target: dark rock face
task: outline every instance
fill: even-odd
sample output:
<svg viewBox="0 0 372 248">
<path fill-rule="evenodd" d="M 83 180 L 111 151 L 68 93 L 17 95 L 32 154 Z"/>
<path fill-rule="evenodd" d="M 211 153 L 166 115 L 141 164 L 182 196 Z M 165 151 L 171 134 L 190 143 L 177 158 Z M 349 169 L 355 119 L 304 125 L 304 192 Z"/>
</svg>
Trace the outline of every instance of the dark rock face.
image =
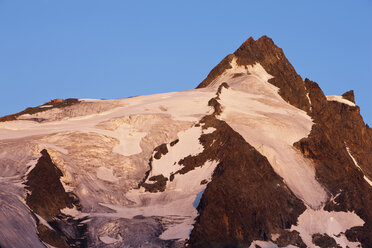
<svg viewBox="0 0 372 248">
<path fill-rule="evenodd" d="M 354 103 L 355 103 L 354 91 L 353 90 L 349 90 L 351 91 L 345 92 L 342 96 L 342 97 Z"/>
<path fill-rule="evenodd" d="M 189 242 L 190 247 L 247 247 L 255 240 L 270 240 L 272 234 L 279 233 L 282 237 L 287 235 L 287 239 L 280 240 L 284 245 L 297 244 L 301 247 L 304 245 L 300 237 L 291 236 L 289 232 L 284 230 L 295 224 L 299 215 L 306 210 L 304 204 L 294 196 L 284 183 L 282 178 L 275 173 L 267 159 L 246 142 L 242 136 L 236 132 L 225 122 L 217 119 L 216 115 L 222 111 L 218 100 L 223 86 L 228 88 L 227 84 L 222 84 L 218 89 L 216 97 L 211 99 L 210 104 L 215 110 L 213 114 L 203 118 L 200 123 L 205 129 L 212 127 L 216 129 L 213 133 L 202 135 L 199 139 L 204 148 L 203 152 L 195 156 L 189 156 L 178 162 L 185 167 L 176 173 L 185 173 L 198 166 L 202 166 L 208 160 L 220 161 L 213 174 L 212 179 L 204 192 L 198 208 L 199 215 L 192 231 Z"/>
<path fill-rule="evenodd" d="M 314 234 L 312 237 L 312 242 L 316 245 L 322 248 L 342 248 L 341 246 L 337 245 L 336 241 L 331 237 L 326 234 L 322 234 L 324 235 L 317 233 L 319 234 Z"/>
<path fill-rule="evenodd" d="M 215 67 L 203 82 L 199 84 L 197 88 L 202 88 L 207 86 L 227 69 L 231 68 L 230 63 L 234 56 L 237 60 L 237 64 L 242 66 L 253 65 L 256 63 L 260 63 L 267 72 L 274 77 L 268 81 L 279 88 L 279 93 L 285 101 L 303 110 L 308 111 L 310 106 L 306 96 L 306 91 L 304 83 L 301 77 L 296 72 L 292 65 L 289 62 L 280 48 L 276 46 L 272 40 L 265 35 L 256 41 L 251 37 L 240 46 L 233 54 L 226 57 Z"/>
<path fill-rule="evenodd" d="M 354 227 L 346 232 L 346 236 L 353 241 L 359 241 L 365 247 L 372 247 L 372 209 L 366 206 L 372 206 L 372 188 L 363 177 L 372 178 L 372 132 L 370 128 L 364 124 L 363 120 L 359 112 L 359 107 L 355 107 L 335 101 L 328 101 L 319 87 L 316 83 L 306 79 L 305 82 L 312 104 L 312 110 L 308 113 L 313 119 L 315 123 L 309 136 L 294 144 L 305 156 L 312 159 L 316 165 L 316 175 L 318 179 L 328 190 L 334 196 L 338 195 L 334 200 L 327 203 L 324 209 L 330 211 L 353 211 L 365 221 L 364 227 Z M 355 165 L 352 158 L 349 154 L 347 148 L 357 162 L 361 169 Z"/>
<path fill-rule="evenodd" d="M 82 220 L 77 220 L 69 216 L 62 214 L 60 210 L 65 208 L 80 207 L 78 198 L 74 195 L 65 191 L 60 181 L 60 177 L 64 175 L 53 162 L 45 149 L 41 151 L 42 155 L 35 166 L 27 176 L 26 187 L 29 191 L 27 195 L 26 202 L 32 211 L 40 216 L 48 222 L 52 229 L 38 222 L 37 228 L 40 239 L 45 242 L 56 247 L 86 247 L 86 241 L 85 234 L 87 225 L 79 223 Z"/>
<path fill-rule="evenodd" d="M 138 188 L 143 187 L 145 188 L 145 191 L 153 193 L 159 192 L 163 192 L 165 190 L 168 179 L 162 175 L 156 175 L 149 178 L 148 178 L 151 171 L 152 169 L 152 163 L 154 159 L 159 159 L 164 155 L 168 153 L 168 151 L 167 144 L 162 144 L 160 145 L 154 149 L 154 155 L 150 157 L 149 162 L 149 169 L 146 173 L 144 178 L 142 180 L 138 185 Z M 171 142 L 171 146 L 173 146 L 178 142 L 178 138 L 177 140 Z M 147 178 L 149 181 L 147 184 L 146 182 Z"/>
<path fill-rule="evenodd" d="M 62 238 L 66 240 L 66 241 L 70 247 L 88 247 L 87 232 L 87 225 L 81 222 L 88 218 L 76 219 L 73 217 L 63 214 L 58 216 L 52 221 L 48 222 L 51 226 Z"/>
<path fill-rule="evenodd" d="M 207 78 L 202 81 L 197 87 L 198 88 L 203 88 L 207 86 L 214 80 L 219 76 L 226 70 L 231 68 L 230 62 L 231 62 L 234 57 L 235 56 L 231 54 L 227 56 L 217 65 L 217 66 L 213 68 L 211 72 L 208 74 Z"/>
<path fill-rule="evenodd" d="M 65 248 L 70 247 L 67 242 L 67 238 L 56 233 L 58 232 L 55 231 L 50 229 L 44 225 L 43 224 L 39 224 L 37 227 L 38 232 L 40 239 L 46 243 L 51 245 L 55 247 L 60 247 Z"/>
<path fill-rule="evenodd" d="M 165 190 L 167 181 L 168 181 L 168 178 L 167 178 L 162 175 L 159 175 L 149 178 L 149 181 L 155 182 L 151 184 L 149 183 L 142 183 L 144 184 L 140 185 L 146 189 L 144 190 L 152 193 L 161 192 Z"/>
<path fill-rule="evenodd" d="M 73 206 L 72 198 L 66 193 L 60 181 L 60 177 L 62 176 L 62 172 L 55 166 L 46 150 L 41 150 L 42 155 L 39 159 L 34 169 L 29 174 L 27 177 L 26 188 L 31 192 L 27 196 L 26 203 L 33 211 L 48 221 L 51 221 L 56 216 L 60 214 L 60 209 Z"/>
<path fill-rule="evenodd" d="M 175 140 L 171 142 L 170 143 L 171 148 L 172 147 L 178 143 L 179 141 L 179 139 L 177 139 Z"/>
<path fill-rule="evenodd" d="M 256 41 L 251 38 L 244 42 L 238 50 L 234 54 L 237 58 L 237 63 L 240 65 L 246 65 L 253 64 L 256 62 L 260 63 L 267 72 L 274 77 L 268 81 L 279 88 L 279 93 L 285 101 L 305 111 L 309 109 L 309 103 L 306 97 L 306 93 L 303 80 L 296 72 L 292 65 L 289 62 L 280 48 L 276 46 L 272 40 L 265 35 Z"/>
<path fill-rule="evenodd" d="M 296 246 L 300 248 L 305 248 L 307 247 L 302 240 L 299 234 L 299 232 L 295 231 L 289 232 L 291 231 L 284 231 L 281 235 L 275 242 L 279 247 L 285 247 L 289 245 L 287 244 L 291 244 Z"/>
<path fill-rule="evenodd" d="M 164 155 L 168 153 L 167 145 L 165 144 L 161 144 L 161 145 L 155 148 L 154 151 L 155 152 L 154 157 L 156 159 L 160 159 L 162 155 Z"/>
<path fill-rule="evenodd" d="M 284 235 L 285 229 L 296 223 L 297 218 L 305 209 L 303 203 L 293 195 L 281 179 L 273 170 L 267 159 L 246 142 L 243 138 L 224 122 L 217 119 L 213 116 L 207 116 L 202 121 L 204 128 L 213 127 L 218 129 L 210 134 L 201 135 L 200 140 L 205 149 L 202 153 L 196 156 L 189 156 L 182 160 L 182 164 L 188 169 L 202 165 L 208 160 L 218 160 L 219 164 L 213 174 L 212 181 L 208 184 L 198 207 L 199 214 L 189 240 L 189 246 L 194 247 L 247 247 L 254 240 L 270 240 L 271 234 L 279 233 Z"/>
</svg>

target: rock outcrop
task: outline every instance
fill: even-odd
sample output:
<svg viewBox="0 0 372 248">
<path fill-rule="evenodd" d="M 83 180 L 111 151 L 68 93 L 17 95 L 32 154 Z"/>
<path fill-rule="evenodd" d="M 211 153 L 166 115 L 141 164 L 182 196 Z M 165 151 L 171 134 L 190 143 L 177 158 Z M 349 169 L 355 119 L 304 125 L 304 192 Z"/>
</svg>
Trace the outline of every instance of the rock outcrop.
<svg viewBox="0 0 372 248">
<path fill-rule="evenodd" d="M 372 225 L 372 209 L 367 206 L 372 206 L 372 185 L 367 181 L 372 179 L 372 130 L 363 121 L 358 106 L 353 106 L 335 101 L 328 101 L 322 91 L 316 83 L 306 79 L 305 81 L 306 85 L 312 105 L 312 109 L 308 114 L 313 118 L 315 123 L 309 136 L 299 141 L 295 145 L 305 156 L 312 159 L 316 164 L 316 175 L 319 181 L 326 186 L 330 193 L 335 199 L 326 204 L 325 209 L 329 211 L 348 211 L 357 213 L 366 223 L 363 227 L 352 228 L 346 232 L 348 238 L 353 241 L 359 241 L 365 247 L 372 247 Z M 354 101 L 353 93 L 349 91 L 343 97 Z"/>
<path fill-rule="evenodd" d="M 42 155 L 35 166 L 27 176 L 26 187 L 30 192 L 27 196 L 26 201 L 27 205 L 37 214 L 44 218 L 45 220 L 50 221 L 56 216 L 60 214 L 60 210 L 68 207 L 72 208 L 73 199 L 65 191 L 60 181 L 60 177 L 63 176 L 62 172 L 55 165 L 52 161 L 46 149 L 41 151 Z"/>
<path fill-rule="evenodd" d="M 38 234 L 41 240 L 55 247 L 60 247 L 64 248 L 72 245 L 76 247 L 85 247 L 86 245 L 84 234 L 86 230 L 86 225 L 82 224 L 78 225 L 80 221 L 73 218 L 62 213 L 61 210 L 67 208 L 79 207 L 79 202 L 77 198 L 74 194 L 66 192 L 60 180 L 63 175 L 61 171 L 53 162 L 48 152 L 45 149 L 41 151 L 42 156 L 39 159 L 34 167 L 27 176 L 27 181 L 25 182 L 26 188 L 29 192 L 27 195 L 26 202 L 32 211 L 32 212 L 41 217 L 36 217 Z M 39 218 L 47 222 L 49 226 L 44 225 Z"/>
<path fill-rule="evenodd" d="M 298 217 L 305 209 L 304 204 L 297 198 L 293 194 L 284 183 L 282 178 L 275 173 L 267 159 L 258 152 L 250 145 L 236 132 L 223 121 L 218 120 L 213 116 L 207 116 L 202 120 L 204 128 L 213 127 L 217 129 L 212 133 L 201 136 L 200 140 L 205 148 L 203 153 L 195 157 L 187 157 L 182 161 L 186 169 L 201 164 L 210 159 L 216 159 L 220 161 L 212 177 L 212 181 L 208 184 L 198 207 L 199 214 L 190 237 L 189 246 L 194 247 L 248 247 L 253 240 L 271 240 L 271 235 L 279 233 L 292 236 L 285 245 L 297 244 L 295 240 L 296 235 L 284 230 L 289 228 L 296 223 Z M 303 245 L 300 238 L 299 245 Z"/>
<path fill-rule="evenodd" d="M 54 99 L 40 106 L 34 107 L 30 107 L 18 113 L 4 116 L 0 118 L 0 122 L 10 121 L 17 120 L 18 117 L 22 115 L 29 114 L 31 115 L 37 113 L 43 112 L 53 108 L 61 108 L 69 106 L 76 104 L 80 102 L 78 99 L 72 98 L 71 98 L 63 100 L 64 99 Z M 41 120 L 37 120 L 35 121 L 39 121 Z"/>
</svg>

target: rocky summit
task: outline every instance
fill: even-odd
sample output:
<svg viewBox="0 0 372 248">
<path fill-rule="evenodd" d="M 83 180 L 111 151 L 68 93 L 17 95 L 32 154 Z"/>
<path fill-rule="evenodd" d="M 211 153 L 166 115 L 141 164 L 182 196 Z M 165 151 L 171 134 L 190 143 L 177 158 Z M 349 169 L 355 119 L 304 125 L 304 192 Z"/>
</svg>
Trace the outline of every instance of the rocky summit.
<svg viewBox="0 0 372 248">
<path fill-rule="evenodd" d="M 363 122 L 352 90 L 340 96 L 325 96 L 317 83 L 299 76 L 282 51 L 270 38 L 264 36 L 257 40 L 249 38 L 233 53 L 224 58 L 194 90 L 111 100 L 81 99 L 54 99 L 49 102 L 0 119 L 0 247 L 247 247 L 255 248 L 290 247 L 372 247 L 372 129 Z"/>
</svg>

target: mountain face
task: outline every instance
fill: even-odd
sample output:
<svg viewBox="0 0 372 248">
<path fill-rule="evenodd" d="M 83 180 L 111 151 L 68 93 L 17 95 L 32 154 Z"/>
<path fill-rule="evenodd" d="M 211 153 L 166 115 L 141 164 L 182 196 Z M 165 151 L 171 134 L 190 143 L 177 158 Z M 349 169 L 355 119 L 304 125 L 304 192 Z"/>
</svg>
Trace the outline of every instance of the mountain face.
<svg viewBox="0 0 372 248">
<path fill-rule="evenodd" d="M 72 99 L 62 100 L 58 99 L 34 108 L 29 108 L 17 114 L 0 118 L 0 247 L 272 247 L 372 247 L 372 151 L 372 130 L 364 123 L 351 90 L 340 96 L 325 96 L 317 84 L 308 79 L 303 80 L 271 39 L 265 36 L 256 41 L 250 38 L 237 50 L 223 59 L 197 88 L 193 90 L 114 100 Z"/>
</svg>

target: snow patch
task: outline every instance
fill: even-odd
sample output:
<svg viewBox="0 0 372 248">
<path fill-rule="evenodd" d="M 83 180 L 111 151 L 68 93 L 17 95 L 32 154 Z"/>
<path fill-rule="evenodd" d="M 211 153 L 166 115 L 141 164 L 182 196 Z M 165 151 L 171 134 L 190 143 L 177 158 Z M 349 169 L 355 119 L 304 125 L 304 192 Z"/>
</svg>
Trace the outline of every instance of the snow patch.
<svg viewBox="0 0 372 248">
<path fill-rule="evenodd" d="M 258 79 L 265 83 L 270 84 L 267 86 L 273 85 L 269 83 L 268 80 L 274 78 L 272 75 L 268 74 L 264 68 L 263 68 L 261 64 L 257 63 L 253 64 L 255 65 L 248 65 L 247 68 L 248 72 L 254 76 Z M 277 88 L 277 92 L 280 90 L 276 87 Z"/>
<path fill-rule="evenodd" d="M 38 159 L 34 159 L 30 161 L 26 164 L 26 165 L 28 169 L 27 170 L 25 174 L 25 176 L 29 176 L 28 175 L 35 167 L 38 161 Z"/>
<path fill-rule="evenodd" d="M 364 178 L 369 185 L 372 186 L 372 182 L 364 173 L 362 169 L 359 165 L 356 160 L 352 155 L 350 151 L 349 147 L 346 146 L 346 149 L 349 155 L 353 161 L 355 166 L 363 173 L 364 177 Z"/>
<path fill-rule="evenodd" d="M 274 242 L 275 241 L 280 237 L 280 234 L 278 233 L 274 234 L 271 234 L 271 238 Z"/>
<path fill-rule="evenodd" d="M 370 186 L 372 186 L 372 181 L 369 179 L 364 175 L 364 179 L 367 181 Z"/>
<path fill-rule="evenodd" d="M 262 248 L 280 248 L 277 245 L 272 242 L 268 241 L 261 241 L 255 240 L 257 241 L 253 241 L 249 247 L 250 248 L 256 248 L 258 246 Z M 283 248 L 297 248 L 297 246 L 290 245 L 285 247 Z"/>
<path fill-rule="evenodd" d="M 339 193 L 337 193 L 334 197 L 333 194 L 329 201 L 336 205 L 338 205 L 338 204 L 335 200 L 339 195 L 340 197 L 341 192 Z"/>
<path fill-rule="evenodd" d="M 143 152 L 140 146 L 140 142 L 142 138 L 146 136 L 147 133 L 143 132 L 136 132 L 136 131 L 132 129 L 130 125 L 125 125 L 125 124 L 116 129 L 117 130 L 113 133 L 117 134 L 114 137 L 118 139 L 121 142 L 113 148 L 113 152 L 115 152 L 121 154 L 125 156 L 129 156 Z"/>
<path fill-rule="evenodd" d="M 348 241 L 344 234 L 346 230 L 347 230 L 355 226 L 361 226 L 365 223 L 360 217 L 353 212 L 330 212 L 323 210 L 315 210 L 308 208 L 305 212 L 298 217 L 298 221 L 296 226 L 292 226 L 290 230 L 295 230 L 299 232 L 301 237 L 305 244 L 309 247 L 316 247 L 312 242 L 312 235 L 318 233 L 322 234 L 326 234 L 335 239 L 338 244 L 344 248 L 349 247 L 356 247 L 361 244 L 357 242 L 352 242 Z"/>
<path fill-rule="evenodd" d="M 216 128 L 212 127 L 208 127 L 210 128 L 204 129 L 203 128 L 202 133 L 205 134 L 209 134 L 214 132 L 215 130 L 216 132 Z"/>
<path fill-rule="evenodd" d="M 107 236 L 102 236 L 98 238 L 104 243 L 107 244 L 113 244 L 119 242 L 123 241 L 122 240 L 122 238 L 119 234 L 118 237 L 119 238 L 114 238 Z"/>
<path fill-rule="evenodd" d="M 356 105 L 356 104 L 346 99 L 341 96 L 333 95 L 328 95 L 330 96 L 326 96 L 328 101 L 336 101 L 350 106 L 355 107 Z"/>
<path fill-rule="evenodd" d="M 309 96 L 309 94 L 307 91 L 306 96 L 309 102 L 310 106 L 310 111 L 312 111 L 312 104 L 311 100 Z"/>
<path fill-rule="evenodd" d="M 306 96 L 310 105 L 312 104 L 310 97 L 309 98 L 309 93 L 306 93 Z"/>
<path fill-rule="evenodd" d="M 260 88 L 263 86 L 267 89 L 271 89 L 272 93 L 279 93 L 279 88 L 268 82 L 268 80 L 274 78 L 272 75 L 268 74 L 261 64 L 257 63 L 252 65 L 244 66 L 238 66 L 236 57 L 234 57 L 230 63 L 231 68 L 225 71 L 208 85 L 207 87 L 217 88 L 221 84 L 224 82 L 228 82 L 229 85 L 235 84 L 235 88 L 244 91 L 253 93 L 258 90 L 258 94 L 260 92 Z M 259 88 L 248 88 L 246 84 L 242 83 L 243 79 L 249 76 L 254 78 L 264 84 L 259 86 Z M 234 77 L 238 74 L 243 74 L 239 77 Z"/>
<path fill-rule="evenodd" d="M 51 227 L 47 221 L 40 216 L 38 214 L 34 213 L 39 220 L 39 222 L 43 225 L 47 227 L 51 230 L 53 230 L 55 229 Z"/>
<path fill-rule="evenodd" d="M 69 208 L 67 207 L 63 209 L 61 209 L 61 213 L 62 213 L 69 216 L 73 217 L 75 219 L 79 219 L 89 216 L 89 214 L 85 213 L 83 213 L 76 208 L 76 206 L 72 207 L 74 208 Z"/>
<path fill-rule="evenodd" d="M 117 183 L 119 179 L 118 178 L 114 176 L 112 168 L 100 167 L 97 170 L 97 176 L 99 179 L 113 183 Z"/>
</svg>

